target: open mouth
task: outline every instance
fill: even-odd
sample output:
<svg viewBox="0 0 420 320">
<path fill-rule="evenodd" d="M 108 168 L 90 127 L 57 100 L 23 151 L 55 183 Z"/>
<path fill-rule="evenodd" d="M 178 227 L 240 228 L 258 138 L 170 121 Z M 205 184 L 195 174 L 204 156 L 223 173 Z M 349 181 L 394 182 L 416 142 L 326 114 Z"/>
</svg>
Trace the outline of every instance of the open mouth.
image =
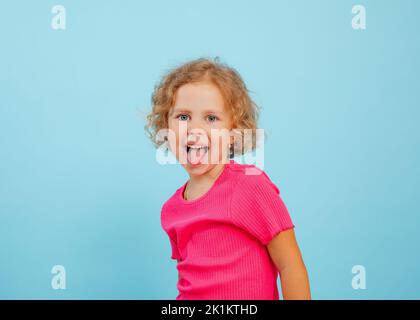
<svg viewBox="0 0 420 320">
<path fill-rule="evenodd" d="M 205 145 L 197 145 L 191 144 L 193 145 L 188 145 L 186 146 L 187 156 L 188 162 L 191 164 L 197 164 L 202 161 L 204 157 L 207 154 L 209 146 Z"/>
<path fill-rule="evenodd" d="M 191 151 L 193 151 L 197 152 L 202 150 L 207 151 L 208 151 L 208 146 L 189 145 L 186 146 L 187 152 L 187 153 Z"/>
</svg>

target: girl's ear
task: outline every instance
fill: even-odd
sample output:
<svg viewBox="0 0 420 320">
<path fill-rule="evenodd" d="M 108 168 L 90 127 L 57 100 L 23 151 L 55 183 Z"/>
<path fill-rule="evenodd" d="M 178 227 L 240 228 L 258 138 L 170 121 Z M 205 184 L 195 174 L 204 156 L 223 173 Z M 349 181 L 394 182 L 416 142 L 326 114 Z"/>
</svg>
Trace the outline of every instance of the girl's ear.
<svg viewBox="0 0 420 320">
<path fill-rule="evenodd" d="M 232 159 L 233 159 L 235 154 L 234 145 L 232 142 L 230 145 L 229 143 L 229 158 Z"/>
</svg>

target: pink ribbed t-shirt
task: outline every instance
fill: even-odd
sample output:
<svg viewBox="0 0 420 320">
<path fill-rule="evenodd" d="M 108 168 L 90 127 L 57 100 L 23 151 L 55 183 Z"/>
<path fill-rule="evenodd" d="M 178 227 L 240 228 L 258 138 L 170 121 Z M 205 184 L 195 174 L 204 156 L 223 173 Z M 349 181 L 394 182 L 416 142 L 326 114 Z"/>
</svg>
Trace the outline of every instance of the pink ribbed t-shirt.
<svg viewBox="0 0 420 320">
<path fill-rule="evenodd" d="M 278 270 L 271 259 L 266 246 L 274 236 L 280 232 L 294 227 L 287 209 L 280 197 L 280 191 L 264 172 L 253 165 L 246 165 L 230 160 L 224 167 L 221 173 L 208 191 L 198 198 L 188 201 L 183 198 L 183 192 L 187 182 L 175 192 L 163 205 L 161 213 L 162 227 L 169 236 L 172 252 L 171 258 L 181 260 L 177 265 L 180 278 L 177 284 L 178 294 L 175 300 L 198 300 L 202 299 L 217 300 L 279 300 L 279 294 L 277 286 Z"/>
</svg>

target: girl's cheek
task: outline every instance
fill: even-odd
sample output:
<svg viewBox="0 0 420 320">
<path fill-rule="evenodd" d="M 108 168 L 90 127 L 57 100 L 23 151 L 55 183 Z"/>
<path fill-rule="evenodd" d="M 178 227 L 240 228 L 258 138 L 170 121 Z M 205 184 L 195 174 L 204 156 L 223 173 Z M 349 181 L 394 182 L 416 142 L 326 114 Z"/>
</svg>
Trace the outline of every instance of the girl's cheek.
<svg viewBox="0 0 420 320">
<path fill-rule="evenodd" d="M 216 143 L 212 144 L 210 157 L 210 161 L 216 161 L 216 164 L 221 162 L 223 159 L 226 153 L 227 156 L 229 151 L 229 146 L 225 144 L 227 143 L 220 138 L 219 141 L 218 146 L 216 146 Z"/>
</svg>

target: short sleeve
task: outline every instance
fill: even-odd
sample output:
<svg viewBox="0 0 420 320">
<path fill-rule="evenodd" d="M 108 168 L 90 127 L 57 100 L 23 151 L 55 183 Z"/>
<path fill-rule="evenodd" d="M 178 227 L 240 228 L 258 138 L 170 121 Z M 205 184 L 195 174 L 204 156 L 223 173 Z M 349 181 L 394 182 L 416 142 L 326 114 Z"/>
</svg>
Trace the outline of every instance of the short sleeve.
<svg viewBox="0 0 420 320">
<path fill-rule="evenodd" d="M 181 257 L 179 253 L 178 247 L 175 241 L 170 237 L 169 236 L 171 247 L 172 252 L 171 256 L 171 259 L 178 260 L 176 259 L 181 259 Z"/>
<path fill-rule="evenodd" d="M 295 227 L 292 221 L 287 208 L 281 198 L 279 189 L 275 186 L 264 172 L 259 175 L 244 175 L 237 184 L 232 196 L 230 210 L 230 216 L 233 223 L 248 232 L 259 240 L 262 244 L 267 245 L 278 233 Z"/>
<path fill-rule="evenodd" d="M 161 225 L 163 229 L 166 233 L 170 241 L 171 251 L 171 259 L 181 259 L 176 239 L 176 231 L 171 226 L 170 221 L 170 217 L 172 213 L 167 203 L 166 203 L 162 206 L 161 213 Z"/>
</svg>

